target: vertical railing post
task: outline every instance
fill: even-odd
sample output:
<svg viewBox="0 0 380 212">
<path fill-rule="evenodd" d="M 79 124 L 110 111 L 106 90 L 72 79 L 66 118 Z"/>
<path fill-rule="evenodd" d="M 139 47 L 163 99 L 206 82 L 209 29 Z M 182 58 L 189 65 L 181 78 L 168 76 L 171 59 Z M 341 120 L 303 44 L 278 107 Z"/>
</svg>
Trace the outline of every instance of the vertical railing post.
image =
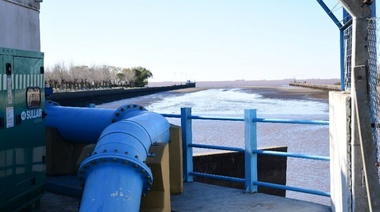
<svg viewBox="0 0 380 212">
<path fill-rule="evenodd" d="M 345 77 L 346 77 L 345 73 L 346 67 L 345 69 L 345 64 L 346 58 L 345 60 L 346 51 L 344 43 L 344 30 L 341 30 L 340 28 L 340 75 L 341 91 L 345 91 L 346 90 L 345 83 Z"/>
<path fill-rule="evenodd" d="M 189 175 L 190 172 L 193 172 L 193 154 L 192 147 L 188 147 L 192 142 L 192 125 L 191 112 L 191 108 L 181 108 L 181 125 L 182 129 L 183 155 L 183 171 L 184 181 L 187 182 L 192 182 L 193 180 L 193 176 Z"/>
<path fill-rule="evenodd" d="M 256 112 L 255 108 L 250 110 L 245 110 L 244 113 L 244 121 L 245 125 L 244 129 L 245 133 L 245 184 L 246 192 L 250 193 L 257 192 L 257 185 L 253 185 L 253 182 L 258 180 L 257 179 L 258 174 L 257 171 L 257 154 L 252 152 L 257 149 L 257 133 L 256 124 L 257 123 L 252 120 L 256 118 Z"/>
</svg>

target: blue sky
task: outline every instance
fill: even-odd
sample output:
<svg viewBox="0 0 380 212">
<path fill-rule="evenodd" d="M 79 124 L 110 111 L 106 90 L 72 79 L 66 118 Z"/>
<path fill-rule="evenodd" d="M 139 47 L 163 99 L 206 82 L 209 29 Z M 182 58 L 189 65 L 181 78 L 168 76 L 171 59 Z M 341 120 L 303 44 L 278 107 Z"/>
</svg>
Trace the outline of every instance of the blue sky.
<svg viewBox="0 0 380 212">
<path fill-rule="evenodd" d="M 45 66 L 51 66 L 58 63 L 81 65 L 109 65 L 121 67 L 142 66 L 152 71 L 154 78 L 150 81 L 183 81 L 188 79 L 197 81 L 212 80 L 233 80 L 240 79 L 251 80 L 295 78 L 299 79 L 312 78 L 339 78 L 339 30 L 315 0 L 304 1 L 296 0 L 285 1 L 275 0 L 260 1 L 256 0 L 175 0 L 120 0 L 98 1 L 76 1 L 72 0 L 60 1 L 46 0 L 41 5 L 41 49 L 45 54 Z M 337 4 L 337 0 L 324 0 L 331 9 Z M 342 19 L 341 10 L 336 10 L 338 19 Z"/>
</svg>

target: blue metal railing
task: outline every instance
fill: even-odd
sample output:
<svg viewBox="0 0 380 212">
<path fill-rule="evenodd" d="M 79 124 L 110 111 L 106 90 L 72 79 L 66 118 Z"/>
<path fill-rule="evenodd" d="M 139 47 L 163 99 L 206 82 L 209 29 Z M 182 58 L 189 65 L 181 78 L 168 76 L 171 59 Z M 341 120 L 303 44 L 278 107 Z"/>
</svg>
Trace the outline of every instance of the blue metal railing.
<svg viewBox="0 0 380 212">
<path fill-rule="evenodd" d="M 329 125 L 329 121 L 309 120 L 277 119 L 256 118 L 256 109 L 244 110 L 244 118 L 223 117 L 203 116 L 196 116 L 191 114 L 191 108 L 181 108 L 181 114 L 160 114 L 165 117 L 172 118 L 181 118 L 183 148 L 184 178 L 185 182 L 193 182 L 193 176 L 197 176 L 234 182 L 245 183 L 245 190 L 250 193 L 257 192 L 257 186 L 262 186 L 305 193 L 329 197 L 331 193 L 327 192 L 271 183 L 258 181 L 257 156 L 259 154 L 308 159 L 315 160 L 328 161 L 331 159 L 326 156 L 313 155 L 296 153 L 261 150 L 257 149 L 257 123 L 268 123 L 291 124 L 325 125 Z M 244 132 L 245 148 L 232 147 L 200 144 L 192 144 L 192 119 L 205 120 L 232 121 L 240 121 L 244 122 Z M 240 178 L 195 172 L 193 170 L 193 148 L 200 148 L 231 151 L 241 152 L 245 154 L 245 178 Z"/>
</svg>

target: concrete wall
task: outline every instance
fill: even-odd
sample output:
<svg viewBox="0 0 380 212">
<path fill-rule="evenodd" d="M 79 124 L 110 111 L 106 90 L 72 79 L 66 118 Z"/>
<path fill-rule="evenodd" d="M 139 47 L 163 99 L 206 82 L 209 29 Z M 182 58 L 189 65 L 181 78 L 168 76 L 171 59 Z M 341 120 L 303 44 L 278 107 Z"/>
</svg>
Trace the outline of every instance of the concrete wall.
<svg viewBox="0 0 380 212">
<path fill-rule="evenodd" d="M 136 97 L 153 94 L 155 93 L 187 88 L 192 88 L 196 86 L 195 83 L 188 83 L 190 84 L 168 86 L 139 88 L 123 89 L 96 90 L 85 91 L 71 92 L 58 93 L 54 93 L 50 96 L 47 97 L 47 99 L 57 102 L 62 106 L 66 106 L 85 107 L 92 103 L 96 104 L 100 104 L 130 98 Z"/>
<path fill-rule="evenodd" d="M 244 153 L 234 152 L 223 152 L 219 153 L 215 153 L 198 155 L 193 157 L 194 172 L 199 172 L 220 175 L 242 178 L 245 178 L 245 160 Z M 260 181 L 286 185 L 287 157 L 274 156 L 268 155 L 258 155 L 258 180 Z M 244 189 L 244 184 L 238 183 L 195 176 L 194 181 L 211 184 L 228 187 Z M 271 188 L 259 186 L 258 188 L 258 192 L 263 193 L 280 196 L 285 196 L 286 192 L 285 190 Z M 272 147 L 263 149 L 267 150 L 285 152 L 287 151 L 287 147 Z"/>
<path fill-rule="evenodd" d="M 352 165 L 351 158 L 351 117 L 351 95 L 343 92 L 329 92 L 329 98 L 330 126 L 329 130 L 330 134 L 330 173 L 331 177 L 330 181 L 331 193 L 331 205 L 332 211 L 337 211 L 341 212 L 352 211 L 352 175 L 351 169 Z"/>
<path fill-rule="evenodd" d="M 40 51 L 40 25 L 39 16 L 40 4 L 34 0 L 0 0 L 0 18 L 1 22 L 0 27 L 0 47 L 26 50 L 35 51 Z"/>
</svg>

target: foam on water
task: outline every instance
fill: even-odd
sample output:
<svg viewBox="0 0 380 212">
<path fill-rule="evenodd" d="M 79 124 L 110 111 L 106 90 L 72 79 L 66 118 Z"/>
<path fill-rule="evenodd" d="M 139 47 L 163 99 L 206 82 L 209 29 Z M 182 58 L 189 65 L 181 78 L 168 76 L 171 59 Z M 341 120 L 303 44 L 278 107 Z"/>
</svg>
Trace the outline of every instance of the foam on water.
<svg viewBox="0 0 380 212">
<path fill-rule="evenodd" d="M 233 89 L 211 89 L 175 96 L 170 96 L 160 100 L 152 102 L 152 103 L 146 106 L 147 109 L 159 113 L 171 113 L 175 114 L 179 112 L 180 107 L 191 107 L 193 114 L 206 115 L 221 115 L 242 116 L 244 109 L 257 109 L 257 114 L 291 114 L 308 115 L 306 114 L 315 115 L 324 115 L 328 114 L 328 105 L 324 103 L 320 102 L 304 100 L 294 100 L 274 99 L 264 98 L 258 94 L 244 92 L 240 89 L 237 88 Z"/>
</svg>

